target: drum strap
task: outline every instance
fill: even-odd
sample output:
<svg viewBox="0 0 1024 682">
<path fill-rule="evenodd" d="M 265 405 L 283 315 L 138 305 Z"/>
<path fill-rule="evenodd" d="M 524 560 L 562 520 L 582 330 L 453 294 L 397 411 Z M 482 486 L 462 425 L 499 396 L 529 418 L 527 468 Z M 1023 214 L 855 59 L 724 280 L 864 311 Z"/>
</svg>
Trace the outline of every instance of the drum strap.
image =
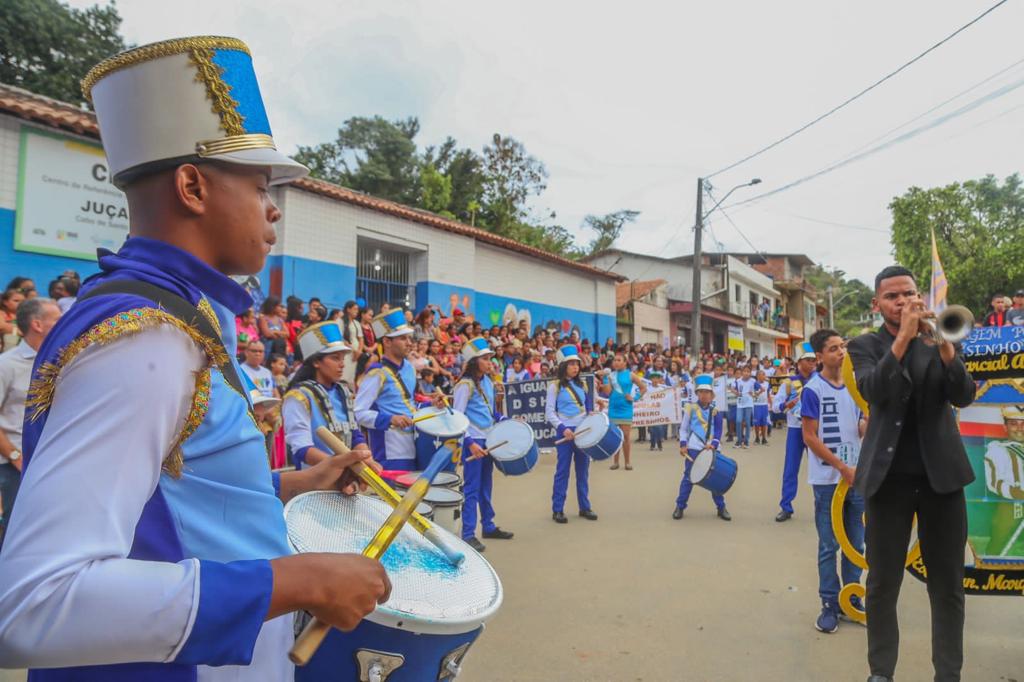
<svg viewBox="0 0 1024 682">
<path fill-rule="evenodd" d="M 411 415 L 416 411 L 414 406 L 408 389 L 398 375 L 389 367 L 382 364 L 382 370 L 387 377 L 391 379 L 398 389 L 403 400 Z"/>
<path fill-rule="evenodd" d="M 314 397 L 326 423 L 328 430 L 342 438 L 347 446 L 351 447 L 351 435 L 356 430 L 357 426 L 353 418 L 354 408 L 350 397 L 341 384 L 336 384 L 335 388 L 340 388 L 347 408 L 348 421 L 343 422 L 335 415 L 332 403 L 326 389 L 316 381 L 311 380 L 301 382 L 295 387 L 308 390 Z"/>
<path fill-rule="evenodd" d="M 136 280 L 112 280 L 97 285 L 84 295 L 79 297 L 79 301 L 109 294 L 128 294 L 148 299 L 175 317 L 197 330 L 212 343 L 224 350 L 225 363 L 217 366 L 228 385 L 245 398 L 249 413 L 255 423 L 257 422 L 250 398 L 232 361 L 233 353 L 224 348 L 223 340 L 213 320 L 185 299 L 167 290 L 147 282 Z"/>
</svg>

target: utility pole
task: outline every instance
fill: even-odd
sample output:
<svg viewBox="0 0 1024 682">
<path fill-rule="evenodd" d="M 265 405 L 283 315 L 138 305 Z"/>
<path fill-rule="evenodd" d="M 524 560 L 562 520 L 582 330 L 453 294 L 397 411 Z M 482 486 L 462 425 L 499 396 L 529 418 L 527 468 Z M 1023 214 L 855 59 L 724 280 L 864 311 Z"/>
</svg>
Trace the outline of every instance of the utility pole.
<svg viewBox="0 0 1024 682">
<path fill-rule="evenodd" d="M 829 326 L 832 330 L 835 328 L 834 317 L 833 294 L 833 288 L 830 284 L 827 288 L 828 301 L 829 319 Z"/>
<path fill-rule="evenodd" d="M 693 259 L 692 296 L 691 342 L 693 361 L 699 363 L 701 348 L 701 284 L 703 211 L 702 206 L 703 188 L 704 180 L 700 177 L 697 184 L 696 212 Z"/>
</svg>

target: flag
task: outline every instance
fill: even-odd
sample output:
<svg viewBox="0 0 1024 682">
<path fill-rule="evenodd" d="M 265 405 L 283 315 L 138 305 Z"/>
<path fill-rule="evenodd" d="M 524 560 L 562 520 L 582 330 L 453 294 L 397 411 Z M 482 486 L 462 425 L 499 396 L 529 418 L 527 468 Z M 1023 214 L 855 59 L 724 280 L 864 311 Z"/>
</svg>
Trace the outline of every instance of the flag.
<svg viewBox="0 0 1024 682">
<path fill-rule="evenodd" d="M 947 307 L 947 301 L 948 283 L 941 262 L 938 251 L 934 233 L 934 229 L 931 230 L 931 258 L 930 307 L 933 312 L 939 313 Z"/>
</svg>

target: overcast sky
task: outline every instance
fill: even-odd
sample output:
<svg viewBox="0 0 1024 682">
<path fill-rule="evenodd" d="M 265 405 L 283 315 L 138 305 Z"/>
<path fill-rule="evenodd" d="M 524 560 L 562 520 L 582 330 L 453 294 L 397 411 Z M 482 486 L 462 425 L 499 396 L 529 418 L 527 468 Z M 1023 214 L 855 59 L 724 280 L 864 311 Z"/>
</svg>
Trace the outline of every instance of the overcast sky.
<svg viewBox="0 0 1024 682">
<path fill-rule="evenodd" d="M 867 0 L 857 3 L 720 1 L 703 3 L 492 2 L 401 1 L 381 2 L 178 0 L 174 3 L 120 0 L 125 39 L 138 44 L 184 35 L 219 34 L 240 37 L 251 46 L 277 143 L 285 150 L 334 139 L 338 126 L 350 116 L 419 117 L 421 147 L 452 137 L 478 151 L 496 131 L 517 138 L 549 168 L 549 186 L 535 207 L 556 211 L 559 221 L 586 239 L 590 236 L 579 228 L 584 216 L 629 208 L 643 212 L 616 245 L 624 249 L 667 255 L 691 253 L 696 177 L 714 172 L 804 124 L 913 57 L 993 5 L 996 0 Z M 736 191 L 728 203 L 773 190 L 853 154 L 965 108 L 964 113 L 829 174 L 728 213 L 758 251 L 799 252 L 867 280 L 891 260 L 889 201 L 913 185 L 927 187 L 993 174 L 1001 178 L 1019 170 L 1024 153 L 1024 86 L 1024 62 L 881 140 L 877 138 L 1023 59 L 1024 0 L 1011 0 L 976 25 L 842 111 L 768 153 L 711 180 L 719 198 L 731 187 L 758 176 L 764 183 Z M 752 250 L 720 212 L 712 218 L 711 231 L 727 250 Z M 710 234 L 704 248 L 717 248 Z"/>
</svg>

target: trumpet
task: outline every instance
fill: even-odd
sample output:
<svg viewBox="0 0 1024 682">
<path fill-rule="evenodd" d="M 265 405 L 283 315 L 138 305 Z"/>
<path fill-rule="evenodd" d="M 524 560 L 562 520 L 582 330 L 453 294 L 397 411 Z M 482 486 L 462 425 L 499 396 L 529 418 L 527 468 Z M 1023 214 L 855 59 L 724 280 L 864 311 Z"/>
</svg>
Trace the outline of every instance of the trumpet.
<svg viewBox="0 0 1024 682">
<path fill-rule="evenodd" d="M 946 308 L 933 320 L 923 320 L 928 328 L 928 336 L 937 344 L 947 341 L 955 344 L 966 338 L 971 332 L 975 321 L 972 312 L 966 307 L 959 305 L 951 305 Z"/>
</svg>

